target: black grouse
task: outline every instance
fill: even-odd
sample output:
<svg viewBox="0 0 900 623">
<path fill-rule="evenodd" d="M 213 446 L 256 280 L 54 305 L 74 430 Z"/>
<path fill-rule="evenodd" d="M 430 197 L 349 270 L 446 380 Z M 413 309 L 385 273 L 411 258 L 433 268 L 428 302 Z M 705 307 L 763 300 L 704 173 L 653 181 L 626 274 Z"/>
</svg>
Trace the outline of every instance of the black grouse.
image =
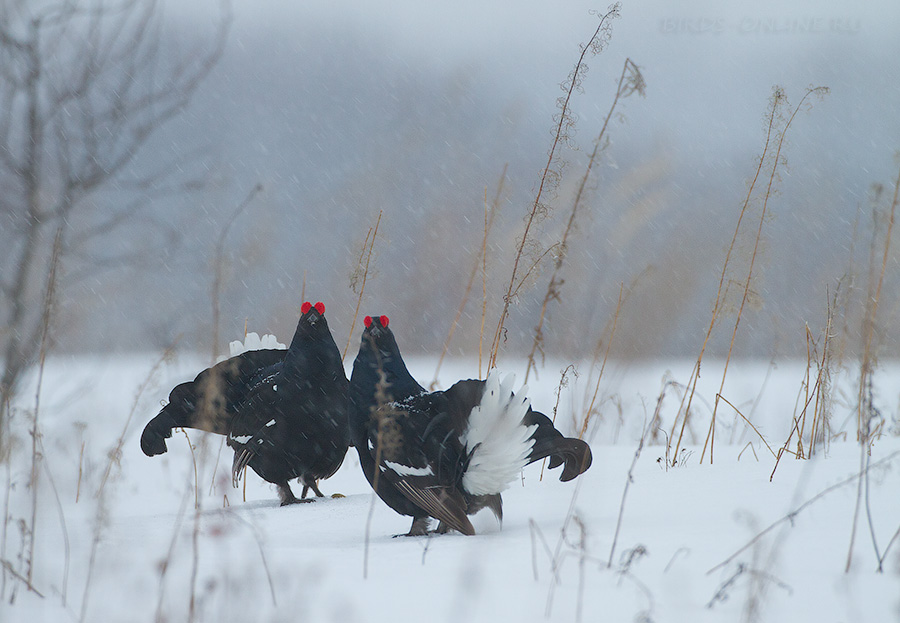
<svg viewBox="0 0 900 623">
<path fill-rule="evenodd" d="M 414 518 L 408 535 L 426 535 L 432 517 L 439 520 L 438 533 L 451 528 L 469 536 L 475 531 L 467 516 L 487 507 L 502 521 L 501 493 L 525 465 L 549 456 L 551 469 L 564 465 L 560 479 L 567 482 L 587 470 L 591 463 L 590 447 L 582 440 L 563 437 L 545 415 L 531 409 L 523 391 L 513 394 L 511 376 L 501 381 L 495 370 L 485 380 L 461 380 L 445 391 L 428 392 L 409 374 L 386 316 L 366 317 L 360 350 L 353 367 L 350 384 L 351 410 L 351 443 L 356 446 L 363 471 L 376 493 L 396 512 Z"/>
<path fill-rule="evenodd" d="M 173 427 L 186 427 L 227 435 L 227 442 L 235 451 L 232 474 L 235 485 L 248 464 L 262 479 L 277 485 L 282 505 L 305 501 L 309 489 L 321 497 L 316 481 L 332 476 L 341 464 L 349 446 L 348 415 L 349 411 L 348 384 L 339 352 L 324 317 L 325 306 L 320 302 L 313 305 L 307 302 L 301 308 L 301 317 L 288 350 L 271 349 L 245 352 L 203 371 L 193 381 L 177 385 L 170 394 L 169 403 L 146 425 L 141 438 L 141 448 L 148 457 L 166 452 L 165 438 L 171 437 Z M 288 482 L 297 477 L 303 486 L 300 500 L 294 496 Z"/>
</svg>

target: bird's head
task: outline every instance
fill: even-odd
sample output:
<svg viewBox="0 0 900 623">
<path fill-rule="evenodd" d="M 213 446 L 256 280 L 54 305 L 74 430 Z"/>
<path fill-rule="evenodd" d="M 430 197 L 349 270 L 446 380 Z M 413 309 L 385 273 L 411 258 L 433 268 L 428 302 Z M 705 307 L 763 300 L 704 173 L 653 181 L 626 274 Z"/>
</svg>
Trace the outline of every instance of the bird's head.
<svg viewBox="0 0 900 623">
<path fill-rule="evenodd" d="M 354 364 L 351 380 L 351 391 L 355 391 L 360 395 L 356 398 L 359 404 L 370 404 L 376 383 L 383 377 L 386 382 L 394 399 L 398 399 L 425 391 L 411 375 L 407 369 L 394 335 L 389 326 L 389 318 L 383 315 L 365 317 L 360 349 Z M 364 414 L 368 418 L 368 410 Z"/>
<path fill-rule="evenodd" d="M 389 319 L 385 314 L 375 316 L 365 316 L 363 323 L 364 327 L 360 348 L 360 355 L 367 356 L 373 356 L 375 360 L 381 363 L 401 358 L 398 345 L 392 331 L 389 327 Z"/>
<path fill-rule="evenodd" d="M 377 340 L 378 338 L 387 333 L 391 333 L 388 328 L 389 324 L 389 318 L 385 315 L 379 316 L 366 316 L 364 319 L 364 338 L 369 337 Z"/>
<path fill-rule="evenodd" d="M 301 321 L 304 321 L 311 326 L 324 319 L 325 307 L 321 301 L 314 304 L 305 301 L 301 307 Z"/>
<path fill-rule="evenodd" d="M 324 316 L 325 310 L 325 306 L 321 301 L 314 304 L 310 302 L 304 302 L 301 307 L 301 314 L 294 337 L 294 341 L 300 340 L 302 342 L 322 340 L 326 335 L 330 335 L 328 324 Z"/>
</svg>

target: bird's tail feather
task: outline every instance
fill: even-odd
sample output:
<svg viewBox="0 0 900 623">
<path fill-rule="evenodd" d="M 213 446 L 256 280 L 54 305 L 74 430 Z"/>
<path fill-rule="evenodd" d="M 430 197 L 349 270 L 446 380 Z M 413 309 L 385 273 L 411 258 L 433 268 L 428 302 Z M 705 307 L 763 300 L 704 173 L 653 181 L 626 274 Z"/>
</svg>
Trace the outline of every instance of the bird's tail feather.
<svg viewBox="0 0 900 623">
<path fill-rule="evenodd" d="M 172 437 L 172 429 L 178 426 L 177 421 L 164 409 L 146 425 L 141 436 L 140 442 L 142 450 L 147 456 L 154 456 L 167 452 L 166 439 Z"/>
<path fill-rule="evenodd" d="M 536 440 L 527 459 L 527 463 L 531 463 L 549 456 L 550 460 L 549 467 L 552 469 L 564 463 L 563 471 L 560 476 L 560 481 L 570 481 L 588 469 L 592 462 L 592 456 L 590 448 L 587 443 L 582 440 L 574 438 L 568 438 L 560 436 L 555 438 L 544 438 Z"/>
<path fill-rule="evenodd" d="M 233 487 L 238 488 L 241 477 L 245 469 L 255 454 L 246 448 L 235 449 L 232 470 L 232 481 Z"/>
</svg>

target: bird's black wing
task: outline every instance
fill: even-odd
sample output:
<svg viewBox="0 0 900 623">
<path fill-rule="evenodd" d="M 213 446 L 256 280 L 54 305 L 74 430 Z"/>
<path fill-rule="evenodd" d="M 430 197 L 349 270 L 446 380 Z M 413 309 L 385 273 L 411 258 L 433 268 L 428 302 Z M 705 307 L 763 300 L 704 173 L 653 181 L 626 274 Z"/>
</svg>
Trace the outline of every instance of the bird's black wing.
<svg viewBox="0 0 900 623">
<path fill-rule="evenodd" d="M 462 494 L 458 489 L 435 484 L 434 479 L 429 477 L 407 476 L 401 477 L 391 470 L 386 470 L 383 474 L 389 482 L 394 485 L 399 492 L 429 515 L 465 535 L 475 535 L 475 530 L 467 516 L 467 504 Z"/>
<path fill-rule="evenodd" d="M 277 440 L 283 433 L 286 424 L 284 415 L 279 407 L 279 373 L 259 381 L 246 398 L 237 408 L 227 438 L 227 443 L 235 452 L 232 470 L 233 483 L 237 484 L 244 469 L 255 455 L 264 452 L 279 452 Z"/>
<path fill-rule="evenodd" d="M 458 484 L 464 467 L 465 455 L 446 412 L 446 402 L 440 392 L 407 398 L 404 402 L 384 404 L 374 412 L 369 430 L 368 449 L 377 464 L 379 478 L 384 478 L 387 484 L 422 511 L 464 534 L 474 534 L 474 529 L 466 516 L 467 504 Z"/>
</svg>

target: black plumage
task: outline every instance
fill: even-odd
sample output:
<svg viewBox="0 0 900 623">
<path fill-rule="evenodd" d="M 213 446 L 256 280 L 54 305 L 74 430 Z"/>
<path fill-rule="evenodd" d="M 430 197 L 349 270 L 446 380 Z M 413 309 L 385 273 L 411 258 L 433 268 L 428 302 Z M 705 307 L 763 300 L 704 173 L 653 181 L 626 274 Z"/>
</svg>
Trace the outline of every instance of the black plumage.
<svg viewBox="0 0 900 623">
<path fill-rule="evenodd" d="M 170 394 L 169 403 L 145 428 L 141 438 L 141 447 L 149 457 L 166 451 L 165 438 L 170 437 L 174 427 L 186 427 L 227 435 L 227 443 L 235 452 L 231 475 L 236 485 L 244 468 L 249 465 L 262 479 L 277 485 L 282 505 L 304 500 L 309 489 L 321 497 L 316 481 L 333 475 L 341 464 L 349 445 L 348 414 L 348 383 L 338 350 L 324 317 L 324 305 L 304 303 L 295 334 L 288 349 L 249 351 L 222 362 L 200 373 L 193 381 L 176 386 Z M 295 498 L 287 482 L 297 477 L 303 485 L 301 500 Z"/>
<path fill-rule="evenodd" d="M 466 534 L 475 534 L 468 516 L 488 507 L 502 520 L 501 482 L 526 464 L 549 456 L 551 469 L 564 465 L 560 480 L 571 480 L 586 470 L 591 464 L 590 448 L 583 440 L 565 438 L 545 415 L 533 410 L 493 376 L 486 380 L 462 380 L 445 391 L 427 392 L 409 373 L 386 317 L 367 317 L 358 356 L 354 363 L 350 384 L 351 412 L 351 442 L 356 446 L 364 474 L 381 499 L 397 512 L 414 518 L 408 535 L 426 534 L 431 517 L 440 520 L 439 533 L 451 528 Z M 479 456 L 498 445 L 497 434 L 485 433 L 485 415 L 475 415 L 478 410 L 505 414 L 516 419 L 496 428 L 511 439 L 505 449 L 512 453 L 502 459 Z M 478 435 L 484 442 L 473 443 Z"/>
</svg>

